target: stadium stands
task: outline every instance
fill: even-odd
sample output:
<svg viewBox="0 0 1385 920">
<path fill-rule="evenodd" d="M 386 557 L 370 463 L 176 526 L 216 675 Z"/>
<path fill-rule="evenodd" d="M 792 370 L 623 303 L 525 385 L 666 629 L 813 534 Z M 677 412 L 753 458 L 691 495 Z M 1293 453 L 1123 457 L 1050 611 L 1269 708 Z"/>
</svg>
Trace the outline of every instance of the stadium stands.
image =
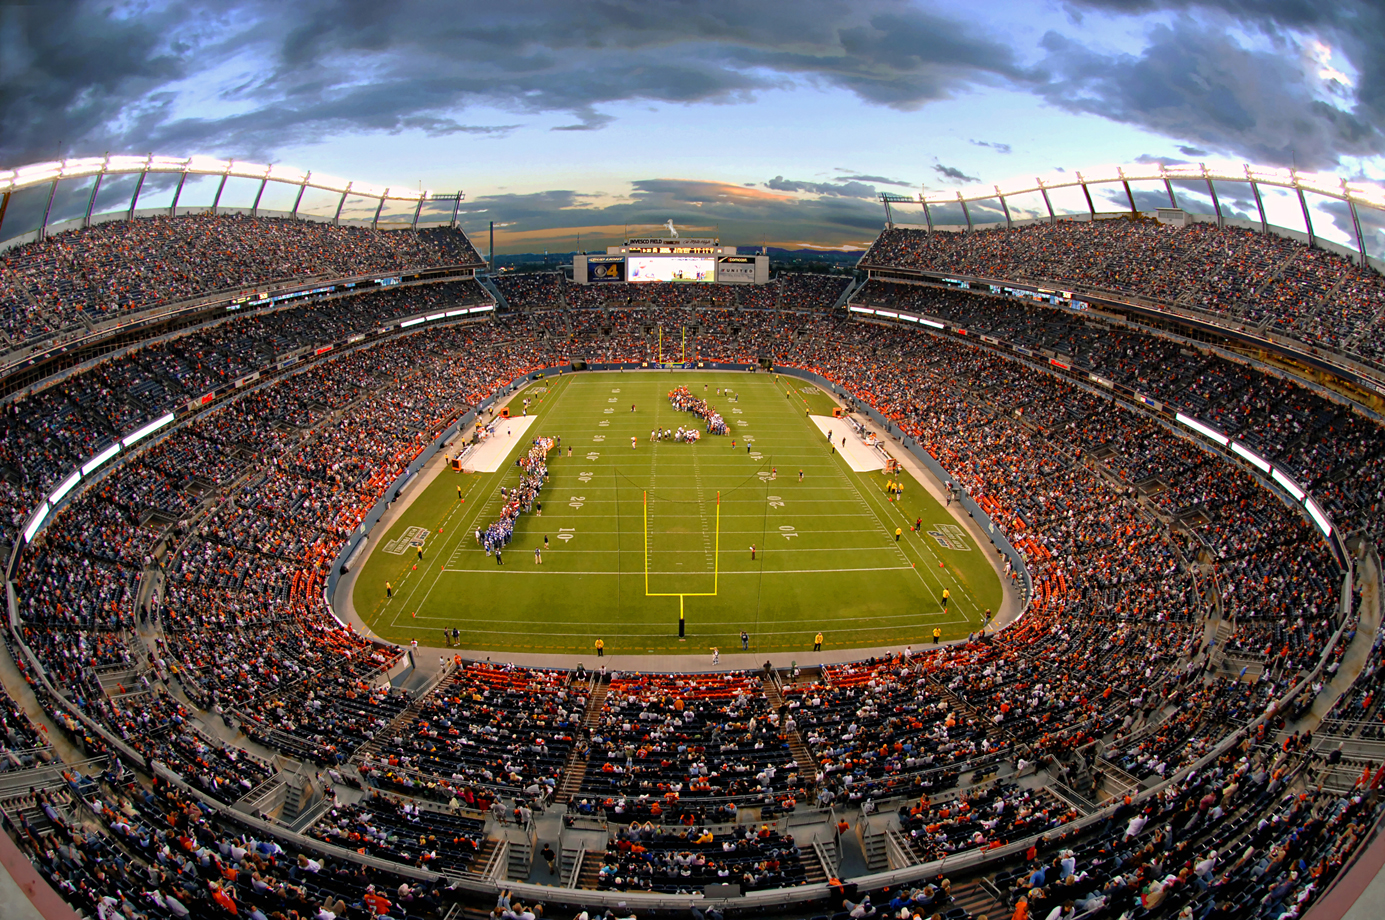
<svg viewBox="0 0 1385 920">
<path fill-rule="evenodd" d="M 1356 266 L 1348 259 L 1274 235 L 1204 222 L 1180 227 L 1147 218 L 1029 224 L 1012 230 L 986 229 L 964 235 L 900 228 L 885 230 L 862 259 L 862 266 L 913 269 L 1001 280 L 1040 282 L 1078 290 L 1145 297 L 1182 310 L 1213 315 L 1224 322 L 1275 331 L 1308 344 L 1336 351 L 1379 368 L 1385 368 L 1385 336 L 1380 335 L 1385 284 L 1376 272 Z"/>
<path fill-rule="evenodd" d="M 287 219 L 220 215 L 115 221 L 51 236 L 16 248 L 0 256 L 0 312 L 4 315 L 3 329 L 15 343 L 77 324 L 79 315 L 95 323 L 123 312 L 134 312 L 219 291 L 238 290 L 288 278 L 338 277 L 448 265 L 478 265 L 483 261 L 460 230 L 382 231 Z"/>
<path fill-rule="evenodd" d="M 748 890 L 803 887 L 825 865 L 787 820 L 820 807 L 893 815 L 899 855 L 909 865 L 1049 837 L 991 871 L 1007 911 L 1022 897 L 1031 916 L 1067 902 L 1113 917 L 1139 903 L 1153 916 L 1225 907 L 1222 916 L 1274 915 L 1312 902 L 1378 816 L 1376 763 L 1329 764 L 1323 744 L 1291 730 L 1275 702 L 1319 666 L 1334 674 L 1357 627 L 1339 563 L 1317 532 L 1245 471 L 1112 398 L 958 336 L 847 321 L 830 313 L 844 280 L 791 274 L 768 288 L 565 285 L 555 275 L 501 278 L 515 316 L 384 339 L 273 375 L 279 354 L 485 295 L 474 282 L 383 292 L 235 318 L 112 357 L 7 405 L 0 501 L 11 546 L 35 505 L 71 470 L 120 436 L 228 380 L 259 369 L 266 378 L 127 456 L 56 512 L 14 568 L 16 608 L 16 662 L 65 740 L 106 761 L 105 773 L 36 788 L 6 827 L 69 902 L 94 914 L 178 918 L 250 911 L 434 917 L 450 894 L 365 858 L 477 882 L 488 827 L 571 796 L 569 817 L 612 822 L 594 863 L 596 891 L 686 893 L 726 881 Z M 1024 618 L 999 634 L 939 649 L 831 666 L 780 687 L 774 673 L 590 675 L 469 661 L 420 698 L 390 689 L 382 677 L 404 652 L 345 628 L 321 606 L 322 585 L 339 550 L 399 473 L 458 417 L 517 376 L 582 350 L 595 360 L 649 360 L 658 326 L 690 330 L 693 353 L 707 360 L 775 362 L 822 374 L 931 453 L 1024 556 L 1034 587 Z M 1329 255 L 1239 231 L 1115 221 L 950 239 L 887 231 L 870 252 L 874 263 L 997 277 L 1060 279 L 1150 296 L 1355 349 L 1379 318 L 1375 279 Z M 1385 447 L 1379 425 L 1317 390 L 1145 331 L 957 291 L 871 280 L 859 301 L 912 308 L 1005 342 L 1046 350 L 1195 413 L 1293 471 L 1349 534 L 1380 536 Z M 77 310 L 126 310 L 263 279 L 474 258 L 461 234 L 399 237 L 230 217 L 108 225 L 16 250 L 5 276 L 12 338 L 69 321 Z M 254 797 L 273 783 L 285 756 L 320 783 L 358 779 L 366 797 L 327 806 L 308 831 L 328 855 L 244 824 Z M 1337 739 L 1380 736 L 1377 639 L 1358 683 L 1337 700 L 1325 724 Z M 8 698 L 0 773 L 41 770 L 55 752 Z M 941 882 L 876 898 L 899 909 L 964 910 Z M 156 764 L 181 777 L 200 797 L 162 780 L 143 788 L 124 769 L 157 773 Z M 1228 627 L 1214 650 L 1207 628 Z"/>
</svg>

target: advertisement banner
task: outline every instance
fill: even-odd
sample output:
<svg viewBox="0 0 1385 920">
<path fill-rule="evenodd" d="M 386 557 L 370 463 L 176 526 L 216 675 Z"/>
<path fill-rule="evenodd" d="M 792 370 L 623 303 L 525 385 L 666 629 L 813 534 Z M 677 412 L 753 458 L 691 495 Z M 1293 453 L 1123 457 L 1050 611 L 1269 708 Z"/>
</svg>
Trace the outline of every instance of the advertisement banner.
<svg viewBox="0 0 1385 920">
<path fill-rule="evenodd" d="M 625 282 L 625 256 L 586 256 L 587 283 L 610 282 Z"/>
<path fill-rule="evenodd" d="M 717 258 L 717 281 L 722 282 L 736 282 L 753 283 L 755 279 L 755 261 L 753 257 L 730 256 Z"/>
</svg>

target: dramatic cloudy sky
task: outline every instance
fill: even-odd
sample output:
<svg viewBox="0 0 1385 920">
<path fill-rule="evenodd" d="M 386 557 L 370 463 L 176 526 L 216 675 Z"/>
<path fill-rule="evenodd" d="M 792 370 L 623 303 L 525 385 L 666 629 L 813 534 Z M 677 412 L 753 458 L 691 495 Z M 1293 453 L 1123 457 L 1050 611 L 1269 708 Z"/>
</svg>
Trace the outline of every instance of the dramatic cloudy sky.
<svg viewBox="0 0 1385 920">
<path fill-rule="evenodd" d="M 1379 0 L 1004 0 L 926 3 L 903 0 L 614 0 L 186 2 L 41 2 L 0 4 L 0 165 L 109 152 L 212 155 L 281 163 L 383 185 L 466 190 L 465 225 L 475 232 L 496 221 L 499 251 L 591 249 L 616 240 L 627 227 L 674 223 L 718 229 L 724 240 L 745 245 L 864 246 L 883 223 L 878 191 L 914 194 L 1134 161 L 1234 161 L 1328 171 L 1375 180 L 1385 177 L 1385 17 Z M 1270 195 L 1273 221 L 1301 227 L 1296 200 Z M 1323 207 L 1318 220 L 1325 235 L 1345 238 L 1347 221 L 1337 208 Z M 84 206 L 82 189 L 63 187 L 55 218 Z M 210 203 L 211 185 L 190 183 L 183 204 Z M 1254 209 L 1243 187 L 1224 193 L 1232 210 Z M 8 236 L 35 206 L 17 198 Z M 140 203 L 153 206 L 172 192 L 155 182 Z M 101 204 L 115 207 L 124 187 L 113 181 Z M 307 208 L 325 210 L 335 202 L 310 195 Z M 251 187 L 232 185 L 226 195 L 248 197 Z M 1385 243 L 1372 216 L 1374 244 Z"/>
</svg>

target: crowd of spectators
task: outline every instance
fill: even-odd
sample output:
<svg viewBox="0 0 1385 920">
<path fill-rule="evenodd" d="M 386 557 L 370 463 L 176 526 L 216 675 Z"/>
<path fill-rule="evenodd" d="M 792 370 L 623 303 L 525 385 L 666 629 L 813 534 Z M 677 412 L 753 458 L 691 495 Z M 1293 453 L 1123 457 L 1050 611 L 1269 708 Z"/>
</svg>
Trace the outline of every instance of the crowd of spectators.
<svg viewBox="0 0 1385 920">
<path fill-rule="evenodd" d="M 415 231 L 367 229 L 303 220 L 207 214 L 172 218 L 159 217 L 110 222 L 54 235 L 15 248 L 0 256 L 0 308 L 4 331 L 17 343 L 76 324 L 80 315 L 92 322 L 220 291 L 241 290 L 281 280 L 329 276 L 336 277 L 454 265 L 476 266 L 483 261 L 462 231 L 450 229 Z"/>
<path fill-rule="evenodd" d="M 338 805 L 331 808 L 309 831 L 312 836 L 364 854 L 449 874 L 456 875 L 470 868 L 484 841 L 484 823 L 478 819 L 420 806 L 413 800 L 375 793 L 353 806 Z"/>
<path fill-rule="evenodd" d="M 368 642 L 328 617 L 317 601 L 332 558 L 396 475 L 464 410 L 553 353 L 524 323 L 435 328 L 332 359 L 253 391 L 174 431 L 63 508 L 22 557 L 14 578 L 24 641 L 75 706 L 149 761 L 161 761 L 219 802 L 232 803 L 270 775 L 270 767 L 237 746 L 211 741 L 198 718 L 232 716 L 255 741 L 327 766 L 376 741 L 361 775 L 377 786 L 488 809 L 502 796 L 540 806 L 551 800 L 573 751 L 587 766 L 578 794 L 588 810 L 640 820 L 686 816 L 690 831 L 631 832 L 602 880 L 613 888 L 675 891 L 728 877 L 755 888 L 797 883 L 793 842 L 771 837 L 701 840 L 700 822 L 752 805 L 767 817 L 796 806 L 816 783 L 823 803 L 928 797 L 903 816 L 922 855 L 996 843 L 1068 822 L 1067 808 L 1011 784 L 951 796 L 967 777 L 1003 758 L 1077 772 L 1094 757 L 1150 783 L 1176 773 L 1261 712 L 1324 654 L 1339 623 L 1337 565 L 1314 531 L 1274 501 L 1249 477 L 1113 401 L 962 340 L 805 314 L 749 311 L 702 326 L 706 306 L 673 294 L 635 309 L 605 310 L 612 350 L 648 355 L 648 324 L 697 325 L 699 355 L 760 354 L 819 373 L 886 415 L 894 428 L 932 453 L 1026 558 L 1034 595 L 1024 619 L 998 635 L 922 654 L 826 668 L 820 681 L 786 687 L 784 707 L 772 708 L 760 677 L 749 673 L 618 675 L 586 739 L 580 728 L 588 687 L 571 673 L 474 663 L 460 669 L 400 722 L 409 699 L 380 686 L 378 676 L 401 652 Z M 1027 315 L 991 299 L 912 286 L 877 286 L 867 296 L 915 298 L 933 314 L 1055 350 L 1156 393 L 1181 386 L 1202 416 L 1233 431 L 1254 429 L 1265 452 L 1295 466 L 1345 521 L 1378 527 L 1380 431 L 1298 386 L 1131 331 L 1098 328 L 1057 310 Z M 7 473 L 21 502 L 95 450 L 74 407 L 106 385 L 106 365 L 68 380 L 46 409 L 33 397 L 5 412 Z M 377 799 L 364 809 L 338 811 L 322 832 L 416 865 L 467 857 L 464 828 L 445 846 L 431 824 L 405 842 L 400 832 L 435 819 Z M 1214 604 L 1194 562 L 1215 565 L 1215 598 L 1233 631 L 1230 651 L 1266 663 L 1255 683 L 1202 673 L 1202 627 Z M 114 398 L 87 408 L 113 431 L 144 419 Z M 1348 827 L 1368 809 L 1338 801 L 1328 823 Z M 789 740 L 802 735 L 816 763 L 796 763 Z M 1286 818 L 1318 834 L 1302 806 Z M 176 687 L 208 714 L 199 717 L 173 692 Z M 1221 776 L 1258 773 L 1228 761 Z"/>
<path fill-rule="evenodd" d="M 571 681 L 570 672 L 522 668 L 475 661 L 458 670 L 422 702 L 415 712 L 382 740 L 380 750 L 366 761 L 362 774 L 387 781 L 410 774 L 474 809 L 486 810 L 501 794 L 543 804 L 553 798 L 561 769 L 574 742 L 588 696 L 586 684 Z"/>
<path fill-rule="evenodd" d="M 662 801 L 662 809 L 726 801 L 757 804 L 767 816 L 802 799 L 805 777 L 793 757 L 779 712 L 770 706 L 760 679 L 752 673 L 734 671 L 708 674 L 636 674 L 615 676 L 590 738 L 590 754 L 580 793 L 609 810 L 620 797 L 643 803 Z"/>
<path fill-rule="evenodd" d="M 1010 301 L 953 290 L 872 280 L 861 293 L 862 302 L 908 306 L 956 325 L 972 336 L 990 336 L 1041 354 L 1051 352 L 1080 371 L 1094 373 L 1196 416 L 1242 442 L 1290 472 L 1346 530 L 1383 534 L 1381 509 L 1385 507 L 1385 429 L 1326 393 L 1234 361 L 1217 353 L 1063 309 L 1032 305 L 1018 311 Z M 1181 472 L 1195 462 L 1183 455 L 1162 469 L 1169 477 Z M 1084 428 L 1091 424 L 1091 412 L 1079 420 Z M 1102 401 L 1083 396 L 1089 404 L 1100 405 Z M 1026 410 L 1035 400 L 1021 401 Z"/>
<path fill-rule="evenodd" d="M 744 892 L 806 884 L 806 875 L 801 860 L 802 852 L 792 837 L 762 825 L 758 830 L 752 825 L 737 825 L 728 833 L 716 834 L 704 827 L 689 827 L 666 830 L 634 823 L 611 837 L 598 876 L 598 889 L 603 890 L 684 893 L 700 892 L 706 885 L 723 884 L 738 885 Z"/>
<path fill-rule="evenodd" d="M 1385 301 L 1385 283 L 1373 269 L 1360 268 L 1351 259 L 1271 234 L 1201 222 L 1183 228 L 1154 220 L 1124 218 L 1032 224 L 1013 229 L 986 229 L 967 234 L 899 228 L 885 230 L 863 258 L 862 265 L 879 268 L 899 267 L 1000 280 L 1032 281 L 1074 289 L 1145 297 L 1174 307 L 1213 314 L 1226 323 L 1276 331 L 1309 344 L 1331 349 L 1385 367 L 1385 337 L 1378 335 Z"/>
<path fill-rule="evenodd" d="M 438 917 L 444 894 L 439 887 L 339 858 L 324 857 L 313 851 L 290 853 L 271 835 L 255 832 L 238 823 L 233 813 L 217 812 L 157 778 L 152 787 L 72 777 L 64 790 L 36 794 L 51 822 L 51 832 L 42 833 L 27 824 L 11 829 L 41 872 L 63 898 L 89 916 L 135 920 L 187 920 L 191 918 L 241 916 L 257 920 L 282 917 L 349 918 L 384 916 Z"/>
</svg>

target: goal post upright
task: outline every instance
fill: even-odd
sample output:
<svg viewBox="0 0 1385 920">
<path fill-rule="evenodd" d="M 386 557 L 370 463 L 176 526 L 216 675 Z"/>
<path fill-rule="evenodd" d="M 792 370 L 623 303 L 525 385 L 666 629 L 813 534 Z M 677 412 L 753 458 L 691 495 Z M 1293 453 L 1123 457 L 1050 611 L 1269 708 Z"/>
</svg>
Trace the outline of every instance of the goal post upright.
<svg viewBox="0 0 1385 920">
<path fill-rule="evenodd" d="M 645 489 L 643 496 L 644 550 L 645 592 L 646 597 L 679 597 L 678 624 L 678 637 L 681 642 L 685 637 L 685 603 L 687 597 L 714 597 L 719 595 L 719 561 L 720 515 L 721 495 L 717 492 L 714 532 L 714 580 L 712 592 L 650 592 L 649 587 L 649 541 L 648 518 L 648 493 Z"/>
</svg>

